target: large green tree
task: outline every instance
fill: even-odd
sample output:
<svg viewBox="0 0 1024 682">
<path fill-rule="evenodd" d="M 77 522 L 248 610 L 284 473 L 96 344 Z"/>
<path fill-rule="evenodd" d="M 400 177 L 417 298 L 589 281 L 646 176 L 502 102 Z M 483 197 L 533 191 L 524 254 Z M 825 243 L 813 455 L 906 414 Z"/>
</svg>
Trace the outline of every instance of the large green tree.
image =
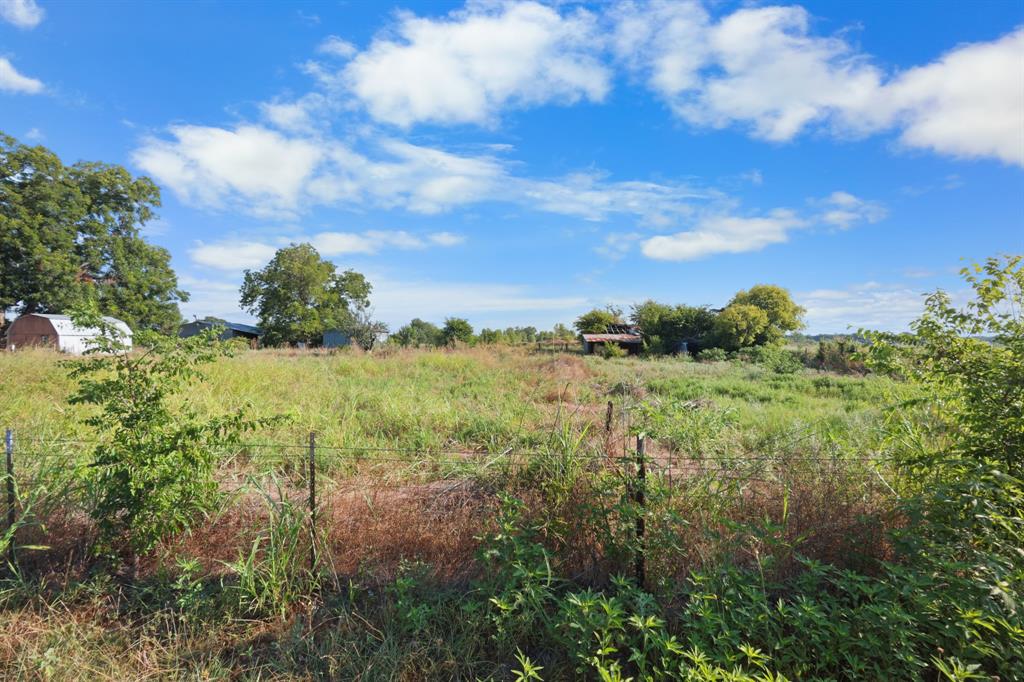
<svg viewBox="0 0 1024 682">
<path fill-rule="evenodd" d="M 744 347 L 755 345 L 765 336 L 765 331 L 769 325 L 769 319 L 767 313 L 757 306 L 743 303 L 734 303 L 725 308 L 715 319 L 715 331 L 714 336 L 717 346 L 730 350 L 737 350 Z"/>
<path fill-rule="evenodd" d="M 324 331 L 331 329 L 350 329 L 356 320 L 355 313 L 366 309 L 369 304 L 370 285 L 362 274 L 351 270 L 338 273 L 334 264 L 322 258 L 312 245 L 303 243 L 279 249 L 271 260 L 263 269 L 256 271 L 245 270 L 240 302 L 243 309 L 257 316 L 264 333 L 264 343 L 271 346 L 300 343 L 320 344 Z"/>
<path fill-rule="evenodd" d="M 457 343 L 471 343 L 474 339 L 474 332 L 473 328 L 467 320 L 463 318 L 451 317 L 445 319 L 445 324 L 441 331 L 442 338 L 445 345 L 453 346 Z"/>
<path fill-rule="evenodd" d="M 67 167 L 56 154 L 42 146 L 26 146 L 0 132 L 0 311 L 13 307 L 18 313 L 64 313 L 87 299 L 97 302 L 100 312 L 124 320 L 131 328 L 173 331 L 181 320 L 178 304 L 189 297 L 179 287 L 166 250 L 147 243 L 139 232 L 160 204 L 160 189 L 146 177 L 135 178 L 121 166 L 83 161 Z"/>
<path fill-rule="evenodd" d="M 609 325 L 620 325 L 625 323 L 621 309 L 611 306 L 601 309 L 594 309 L 581 315 L 574 321 L 573 325 L 579 334 L 591 333 L 605 333 Z"/>
<path fill-rule="evenodd" d="M 735 305 L 749 305 L 757 307 L 766 314 L 768 323 L 755 339 L 754 344 L 760 345 L 774 343 L 782 339 L 787 332 L 796 331 L 803 328 L 803 316 L 806 310 L 794 302 L 786 289 L 775 285 L 756 285 L 747 290 L 742 290 L 736 294 L 730 302 L 728 307 Z"/>
</svg>

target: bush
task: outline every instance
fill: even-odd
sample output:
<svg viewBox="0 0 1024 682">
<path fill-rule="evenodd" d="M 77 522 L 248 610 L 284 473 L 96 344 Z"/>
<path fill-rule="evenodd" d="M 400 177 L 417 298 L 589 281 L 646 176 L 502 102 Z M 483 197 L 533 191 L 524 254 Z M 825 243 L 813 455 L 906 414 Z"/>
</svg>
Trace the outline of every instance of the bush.
<svg viewBox="0 0 1024 682">
<path fill-rule="evenodd" d="M 737 353 L 737 357 L 742 360 L 758 364 L 777 374 L 794 374 L 803 368 L 803 364 L 798 353 L 776 346 L 755 346 L 742 349 Z"/>
<path fill-rule="evenodd" d="M 76 324 L 102 330 L 85 359 L 70 361 L 70 376 L 79 383 L 70 403 L 96 406 L 97 410 L 84 420 L 100 442 L 94 449 L 87 482 L 91 516 L 99 528 L 98 551 L 108 556 L 125 550 L 133 560 L 133 575 L 139 556 L 152 550 L 160 540 L 187 529 L 197 516 L 211 509 L 217 498 L 217 484 L 213 475 L 215 446 L 237 441 L 243 432 L 272 420 L 250 420 L 244 410 L 202 420 L 185 399 L 190 385 L 201 378 L 199 367 L 229 352 L 213 330 L 186 339 L 141 331 L 134 340 L 148 348 L 144 354 L 132 354 L 122 342 L 118 331 L 105 322 L 93 309 L 75 313 Z"/>
<path fill-rule="evenodd" d="M 702 362 L 718 362 L 728 360 L 728 353 L 725 349 L 716 347 L 704 349 L 698 352 L 697 359 Z"/>
<path fill-rule="evenodd" d="M 617 344 L 615 343 L 604 343 L 601 350 L 601 354 L 605 359 L 620 358 L 626 357 L 628 355 L 627 351 Z"/>
</svg>

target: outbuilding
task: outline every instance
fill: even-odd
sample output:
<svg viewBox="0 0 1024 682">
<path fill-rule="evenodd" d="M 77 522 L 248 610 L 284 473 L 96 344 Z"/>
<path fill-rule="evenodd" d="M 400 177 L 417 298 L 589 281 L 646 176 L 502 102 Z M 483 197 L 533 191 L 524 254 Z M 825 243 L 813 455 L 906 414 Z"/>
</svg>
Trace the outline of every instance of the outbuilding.
<svg viewBox="0 0 1024 682">
<path fill-rule="evenodd" d="M 19 316 L 9 326 L 6 337 L 6 347 L 10 350 L 29 347 L 48 347 L 72 354 L 81 354 L 90 348 L 90 342 L 102 335 L 99 328 L 82 327 L 77 325 L 66 315 L 32 313 Z M 129 349 L 132 345 L 132 331 L 123 321 L 110 317 L 104 317 L 103 320 L 121 334 L 121 340 Z"/>
<path fill-rule="evenodd" d="M 635 354 L 640 352 L 642 348 L 642 336 L 636 328 L 623 325 L 609 325 L 604 333 L 582 333 L 583 349 L 584 354 L 593 354 L 605 345 L 613 344 L 618 346 L 630 354 Z"/>
<path fill-rule="evenodd" d="M 223 329 L 219 336 L 222 341 L 236 338 L 242 338 L 248 340 L 251 346 L 255 348 L 258 344 L 259 339 L 263 333 L 259 327 L 211 318 L 196 320 L 182 325 L 179 330 L 179 337 L 185 338 L 199 334 L 213 327 L 222 327 Z"/>
<path fill-rule="evenodd" d="M 331 329 L 324 332 L 322 342 L 323 348 L 337 348 L 349 346 L 352 342 L 351 336 L 347 332 L 337 329 Z"/>
</svg>

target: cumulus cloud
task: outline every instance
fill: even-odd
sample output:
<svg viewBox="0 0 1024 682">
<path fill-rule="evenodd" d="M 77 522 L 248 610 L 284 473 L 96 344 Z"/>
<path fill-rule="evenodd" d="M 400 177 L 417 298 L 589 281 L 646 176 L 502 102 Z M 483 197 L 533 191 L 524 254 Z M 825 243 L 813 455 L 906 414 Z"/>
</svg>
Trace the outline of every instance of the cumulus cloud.
<svg viewBox="0 0 1024 682">
<path fill-rule="evenodd" d="M 374 39 L 368 49 L 354 57 L 341 74 L 344 82 L 376 120 L 407 127 L 418 122 L 492 124 L 500 109 L 509 106 L 525 106 L 552 102 L 571 103 L 584 99 L 600 102 L 609 90 L 610 72 L 600 61 L 593 48 L 600 39 L 595 18 L 583 10 L 562 16 L 556 9 L 534 2 L 474 4 L 439 19 L 421 18 L 407 12 L 399 13 L 396 27 Z"/>
<path fill-rule="evenodd" d="M 641 250 L 645 256 L 657 260 L 678 261 L 693 260 L 720 253 L 739 253 L 759 250 L 769 245 L 788 241 L 789 231 L 805 226 L 806 222 L 789 209 L 778 209 L 765 216 L 747 217 L 724 215 L 712 215 L 702 218 L 693 229 L 669 235 L 660 235 L 649 238 L 642 243 Z"/>
<path fill-rule="evenodd" d="M 32 29 L 42 22 L 46 12 L 37 5 L 34 0 L 0 0 L 0 18 L 22 29 Z"/>
<path fill-rule="evenodd" d="M 253 241 L 232 240 L 209 244 L 199 242 L 188 252 L 193 262 L 202 266 L 231 271 L 260 267 L 272 259 L 278 247 L 272 245 Z"/>
<path fill-rule="evenodd" d="M 1024 34 L 1024 28 L 1020 28 L 994 42 L 971 44 L 954 49 L 934 63 L 908 70 L 886 85 L 876 104 L 885 115 L 878 125 L 894 121 L 903 128 L 899 140 L 908 147 L 931 149 L 936 152 L 964 158 L 997 158 L 1007 163 L 1024 166 Z"/>
<path fill-rule="evenodd" d="M 994 158 L 1024 166 L 1024 78 L 1020 78 L 1024 55 L 1024 27 L 991 42 L 959 46 L 936 61 L 890 76 L 841 37 L 812 35 L 810 14 L 800 6 L 747 7 L 713 20 L 701 3 L 656 1 L 623 3 L 610 13 L 614 24 L 612 47 L 619 59 L 661 96 L 678 116 L 692 124 L 719 128 L 735 125 L 746 126 L 755 138 L 784 142 L 815 126 L 843 135 L 862 135 L 895 129 L 903 145 L 955 156 Z"/>
<path fill-rule="evenodd" d="M 150 137 L 131 155 L 135 164 L 174 190 L 183 201 L 207 207 L 222 208 L 229 199 L 240 199 L 246 202 L 242 208 L 268 217 L 296 212 L 303 187 L 323 157 L 324 151 L 312 140 L 286 136 L 259 126 L 245 125 L 232 130 L 213 127 L 178 125 L 170 128 L 173 141 Z"/>
<path fill-rule="evenodd" d="M 25 94 L 36 94 L 41 93 L 44 89 L 44 85 L 40 80 L 26 76 L 18 72 L 11 62 L 6 58 L 0 56 L 0 91 Z"/>
</svg>

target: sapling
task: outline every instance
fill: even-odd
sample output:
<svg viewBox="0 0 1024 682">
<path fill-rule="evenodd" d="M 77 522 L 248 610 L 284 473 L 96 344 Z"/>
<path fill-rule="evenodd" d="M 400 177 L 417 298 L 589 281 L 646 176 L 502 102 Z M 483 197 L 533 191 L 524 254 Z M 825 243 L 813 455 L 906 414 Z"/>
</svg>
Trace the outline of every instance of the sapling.
<svg viewBox="0 0 1024 682">
<path fill-rule="evenodd" d="M 241 433 L 278 419 L 253 419 L 245 407 L 213 417 L 201 417 L 188 398 L 189 388 L 202 379 L 201 367 L 231 352 L 217 337 L 219 328 L 188 338 L 169 337 L 143 330 L 135 334 L 136 350 L 132 350 L 119 329 L 102 318 L 94 308 L 84 307 L 71 315 L 76 325 L 100 330 L 82 359 L 68 361 L 70 376 L 79 383 L 69 402 L 95 407 L 83 420 L 93 431 L 97 443 L 91 453 L 86 483 L 89 490 L 90 514 L 99 532 L 95 549 L 102 557 L 128 557 L 132 580 L 137 576 L 139 557 L 151 552 L 160 541 L 189 529 L 195 521 L 216 504 L 218 488 L 214 475 L 216 447 L 237 443 Z"/>
</svg>

